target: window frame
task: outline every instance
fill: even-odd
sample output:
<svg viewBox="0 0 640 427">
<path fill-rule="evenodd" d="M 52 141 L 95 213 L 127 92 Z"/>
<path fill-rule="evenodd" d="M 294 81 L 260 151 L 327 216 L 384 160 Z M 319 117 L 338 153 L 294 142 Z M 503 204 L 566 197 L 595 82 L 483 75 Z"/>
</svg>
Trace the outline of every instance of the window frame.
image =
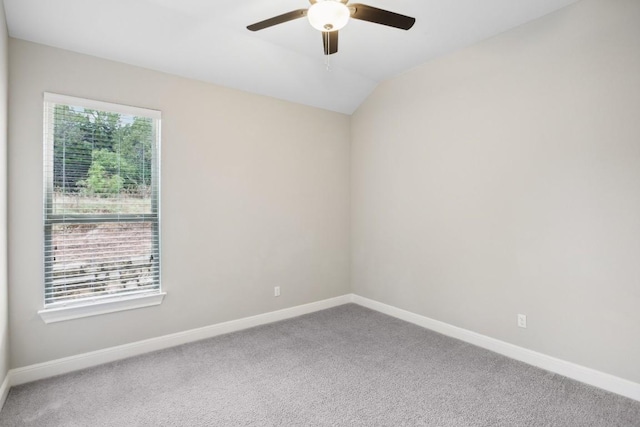
<svg viewBox="0 0 640 427">
<path fill-rule="evenodd" d="M 161 269 L 161 243 L 160 180 L 161 164 L 160 160 L 161 136 L 161 111 L 63 95 L 45 92 L 43 98 L 44 115 L 43 126 L 43 181 L 43 229 L 44 233 L 43 250 L 43 263 L 45 278 L 43 285 L 43 309 L 37 312 L 45 323 L 49 323 L 162 304 L 166 292 L 162 292 Z M 151 190 L 151 214 L 122 214 L 118 213 L 82 215 L 64 214 L 51 214 L 53 205 L 54 175 L 53 165 L 54 157 L 53 136 L 55 131 L 52 104 L 57 104 L 149 118 L 153 120 L 153 130 L 151 188 L 156 190 Z M 108 223 L 111 222 L 131 223 L 140 222 L 152 222 L 152 247 L 157 249 L 158 261 L 157 288 L 131 292 L 116 293 L 112 295 L 95 297 L 85 297 L 73 300 L 47 302 L 47 284 L 46 277 L 52 277 L 54 262 L 46 257 L 46 249 L 52 245 L 53 225 L 68 223 Z"/>
</svg>

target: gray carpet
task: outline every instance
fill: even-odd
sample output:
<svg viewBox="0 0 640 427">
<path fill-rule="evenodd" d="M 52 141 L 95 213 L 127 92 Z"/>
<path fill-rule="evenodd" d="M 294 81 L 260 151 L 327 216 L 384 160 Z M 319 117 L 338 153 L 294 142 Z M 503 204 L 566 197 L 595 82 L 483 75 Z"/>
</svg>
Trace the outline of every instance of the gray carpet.
<svg viewBox="0 0 640 427">
<path fill-rule="evenodd" d="M 547 372 L 353 304 L 349 304 L 308 315 L 137 357 L 13 388 L 0 415 L 0 426 L 423 426 L 640 426 L 640 403 Z"/>
</svg>

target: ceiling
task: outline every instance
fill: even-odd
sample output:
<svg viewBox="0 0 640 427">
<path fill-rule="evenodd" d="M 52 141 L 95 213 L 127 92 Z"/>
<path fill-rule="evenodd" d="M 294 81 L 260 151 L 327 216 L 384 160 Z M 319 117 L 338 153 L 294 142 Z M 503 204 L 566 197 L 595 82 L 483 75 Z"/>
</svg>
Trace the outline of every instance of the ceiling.
<svg viewBox="0 0 640 427">
<path fill-rule="evenodd" d="M 309 0 L 4 0 L 9 34 L 13 37 L 157 70 L 285 100 L 348 114 L 353 113 L 380 82 L 436 57 L 472 44 L 539 17 L 572 3 L 577 0 L 352 0 L 417 18 L 412 30 L 405 31 L 352 19 L 340 33 L 339 53 L 331 55 L 328 71 L 320 33 L 312 28 L 306 19 L 300 19 L 256 32 L 247 31 L 247 25 L 290 11 L 308 7 Z"/>
</svg>

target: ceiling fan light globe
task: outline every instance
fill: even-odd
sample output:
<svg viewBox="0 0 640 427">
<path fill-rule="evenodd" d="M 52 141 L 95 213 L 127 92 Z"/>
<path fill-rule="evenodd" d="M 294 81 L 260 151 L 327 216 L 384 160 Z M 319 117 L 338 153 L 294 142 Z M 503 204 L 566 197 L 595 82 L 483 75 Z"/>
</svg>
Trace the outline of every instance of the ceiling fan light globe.
<svg viewBox="0 0 640 427">
<path fill-rule="evenodd" d="M 350 17 L 350 12 L 348 7 L 344 4 L 338 1 L 332 0 L 325 0 L 323 1 L 318 1 L 315 3 L 308 9 L 307 16 L 311 26 L 320 31 L 327 32 L 337 31 L 343 28 L 347 23 Z"/>
</svg>

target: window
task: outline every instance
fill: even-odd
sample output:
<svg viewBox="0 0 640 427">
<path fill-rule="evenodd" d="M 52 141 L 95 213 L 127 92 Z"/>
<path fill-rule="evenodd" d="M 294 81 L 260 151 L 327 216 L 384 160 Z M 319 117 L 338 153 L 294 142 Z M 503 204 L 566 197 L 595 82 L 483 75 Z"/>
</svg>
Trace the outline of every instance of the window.
<svg viewBox="0 0 640 427">
<path fill-rule="evenodd" d="M 44 309 L 39 312 L 46 322 L 57 321 L 120 310 L 158 304 L 163 300 L 160 285 L 159 162 L 160 112 L 151 110 L 44 93 L 44 268 L 45 272 Z"/>
</svg>

